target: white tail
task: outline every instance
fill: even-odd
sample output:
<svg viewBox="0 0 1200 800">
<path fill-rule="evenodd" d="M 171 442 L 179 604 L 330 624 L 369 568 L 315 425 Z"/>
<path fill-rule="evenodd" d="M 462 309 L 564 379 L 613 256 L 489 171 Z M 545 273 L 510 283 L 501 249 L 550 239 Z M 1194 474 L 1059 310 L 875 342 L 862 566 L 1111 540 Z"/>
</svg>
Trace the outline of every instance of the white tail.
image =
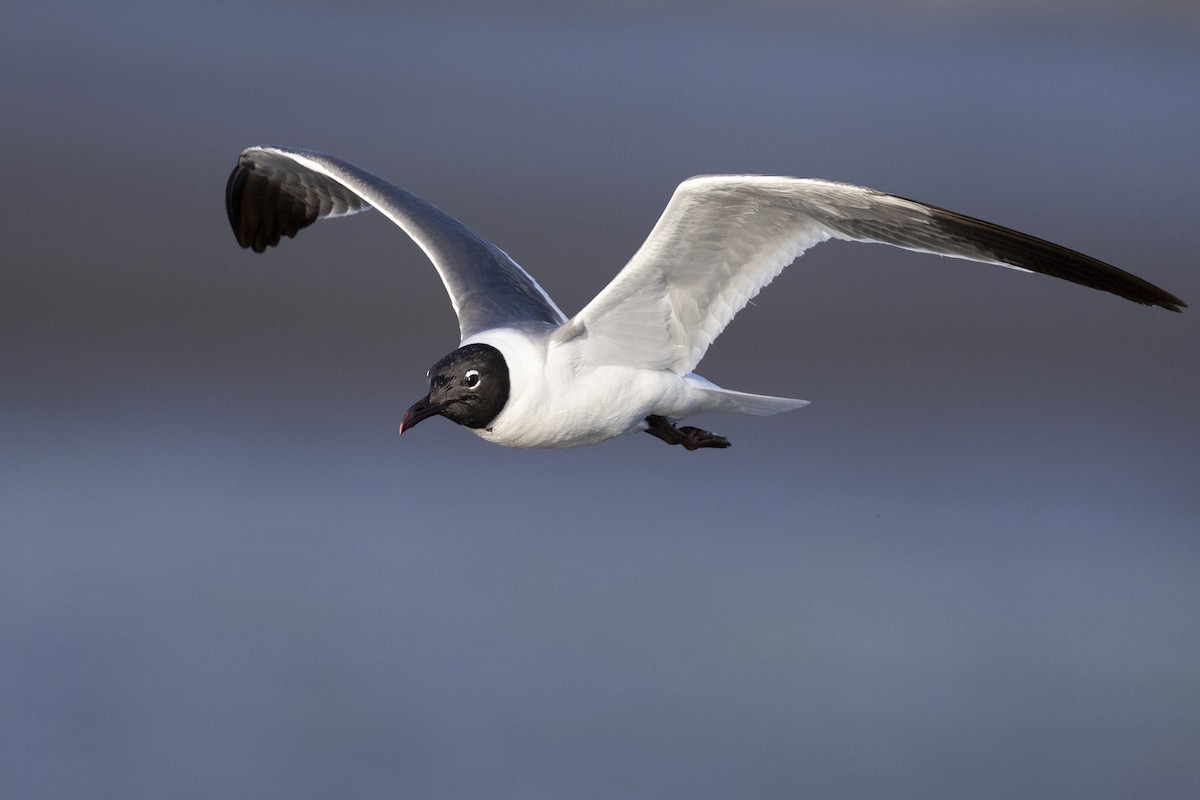
<svg viewBox="0 0 1200 800">
<path fill-rule="evenodd" d="M 803 400 L 738 392 L 722 388 L 693 373 L 685 375 L 685 379 L 692 383 L 712 399 L 712 410 L 757 415 L 770 415 L 799 408 L 809 404 L 809 401 Z"/>
</svg>

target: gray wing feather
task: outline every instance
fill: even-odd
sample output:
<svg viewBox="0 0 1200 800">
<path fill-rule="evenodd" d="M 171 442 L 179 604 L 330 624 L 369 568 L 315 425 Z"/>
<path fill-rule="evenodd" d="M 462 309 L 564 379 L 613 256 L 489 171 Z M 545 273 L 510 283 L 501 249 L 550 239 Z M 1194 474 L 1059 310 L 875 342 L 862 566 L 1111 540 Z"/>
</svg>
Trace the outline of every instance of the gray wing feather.
<svg viewBox="0 0 1200 800">
<path fill-rule="evenodd" d="M 443 281 L 457 315 L 462 339 L 484 330 L 508 325 L 539 324 L 558 326 L 566 320 L 563 314 L 535 281 L 504 252 L 454 218 L 424 200 L 348 162 L 323 153 L 279 147 L 252 147 L 243 151 L 226 187 L 227 214 L 240 245 L 261 252 L 322 218 L 341 216 L 377 208 L 405 231 L 430 258 Z"/>
</svg>

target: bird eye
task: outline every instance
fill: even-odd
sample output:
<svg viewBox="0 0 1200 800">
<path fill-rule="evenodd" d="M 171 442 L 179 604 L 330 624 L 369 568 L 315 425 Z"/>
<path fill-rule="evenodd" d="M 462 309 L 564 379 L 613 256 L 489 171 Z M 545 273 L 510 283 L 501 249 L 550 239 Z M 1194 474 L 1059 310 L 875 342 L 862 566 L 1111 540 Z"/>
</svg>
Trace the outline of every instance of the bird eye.
<svg viewBox="0 0 1200 800">
<path fill-rule="evenodd" d="M 481 378 L 478 370 L 472 369 L 466 372 L 464 376 L 464 384 L 469 388 L 473 389 L 479 386 L 481 382 Z"/>
</svg>

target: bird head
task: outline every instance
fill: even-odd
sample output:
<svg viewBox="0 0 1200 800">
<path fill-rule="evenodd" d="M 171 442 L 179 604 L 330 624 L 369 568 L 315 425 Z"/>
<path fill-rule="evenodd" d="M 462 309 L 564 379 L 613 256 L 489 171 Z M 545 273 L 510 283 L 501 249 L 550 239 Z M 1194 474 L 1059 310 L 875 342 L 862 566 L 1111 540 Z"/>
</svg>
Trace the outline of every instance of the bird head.
<svg viewBox="0 0 1200 800">
<path fill-rule="evenodd" d="M 508 367 L 503 356 L 498 349 L 490 345 L 477 343 L 460 347 L 436 363 L 428 372 L 430 389 L 426 396 L 407 409 L 400 425 L 400 435 L 422 420 L 435 415 L 441 415 L 458 424 L 471 428 L 484 428 L 502 411 L 508 399 L 510 387 Z"/>
</svg>

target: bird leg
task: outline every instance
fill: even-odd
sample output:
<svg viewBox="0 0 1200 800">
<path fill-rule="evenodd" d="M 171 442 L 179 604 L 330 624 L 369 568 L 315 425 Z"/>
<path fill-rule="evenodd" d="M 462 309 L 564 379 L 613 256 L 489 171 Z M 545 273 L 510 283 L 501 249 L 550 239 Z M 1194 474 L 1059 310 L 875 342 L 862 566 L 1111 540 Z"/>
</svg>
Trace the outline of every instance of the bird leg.
<svg viewBox="0 0 1200 800">
<path fill-rule="evenodd" d="M 648 425 L 646 432 L 671 445 L 681 445 L 686 449 L 690 451 L 702 448 L 725 448 L 730 446 L 730 442 L 726 438 L 701 429 L 689 426 L 678 428 L 669 422 L 667 418 L 659 415 L 652 415 L 645 418 Z"/>
</svg>

